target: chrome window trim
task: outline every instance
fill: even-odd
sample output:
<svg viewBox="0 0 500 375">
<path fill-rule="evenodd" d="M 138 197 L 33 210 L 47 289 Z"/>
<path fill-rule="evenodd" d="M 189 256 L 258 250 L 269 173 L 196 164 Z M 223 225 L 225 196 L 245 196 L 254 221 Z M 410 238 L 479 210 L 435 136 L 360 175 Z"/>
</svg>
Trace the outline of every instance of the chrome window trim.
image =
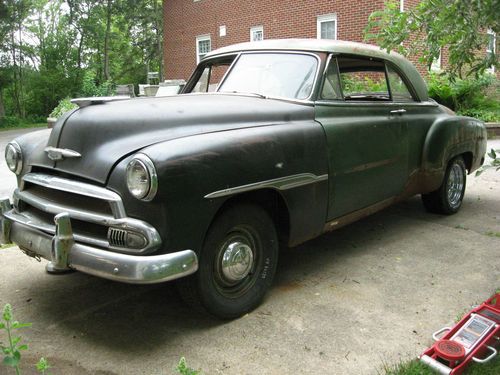
<svg viewBox="0 0 500 375">
<path fill-rule="evenodd" d="M 281 97 L 266 97 L 266 98 L 282 100 L 303 103 L 310 103 L 315 92 L 318 82 L 318 77 L 320 73 L 322 60 L 318 54 L 313 52 L 303 51 L 271 50 L 259 50 L 245 51 L 233 52 L 212 56 L 201 61 L 200 64 L 204 65 L 212 60 L 216 60 L 219 58 L 232 55 L 236 55 L 228 71 L 218 85 L 215 92 L 217 93 L 226 94 L 226 93 L 218 91 L 220 87 L 226 79 L 230 71 L 242 54 L 277 54 L 289 54 L 308 55 L 314 57 L 317 61 L 316 71 L 313 80 L 313 84 L 309 96 L 304 99 L 300 99 Z M 194 73 L 190 79 L 194 77 Z M 188 94 L 196 94 L 190 92 Z M 205 93 L 197 93 L 200 94 L 207 94 Z M 239 94 L 245 94 L 244 92 Z M 195 72 L 199 69 L 197 68 Z"/>
<path fill-rule="evenodd" d="M 290 189 L 310 184 L 328 180 L 328 174 L 324 174 L 319 176 L 311 173 L 302 173 L 300 174 L 292 175 L 253 183 L 215 191 L 205 195 L 204 198 L 210 199 L 222 197 L 265 188 L 270 188 L 281 191 Z"/>
</svg>

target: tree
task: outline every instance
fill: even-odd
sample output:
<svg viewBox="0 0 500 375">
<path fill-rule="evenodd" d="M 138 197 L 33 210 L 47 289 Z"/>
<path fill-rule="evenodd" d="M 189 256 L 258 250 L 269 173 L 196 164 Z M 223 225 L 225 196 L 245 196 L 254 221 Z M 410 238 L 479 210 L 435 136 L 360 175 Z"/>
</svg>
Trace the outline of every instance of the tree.
<svg viewBox="0 0 500 375">
<path fill-rule="evenodd" d="M 365 32 L 365 40 L 374 41 L 383 48 L 389 51 L 395 50 L 405 55 L 417 55 L 424 64 L 429 68 L 434 60 L 438 59 L 442 48 L 447 48 L 449 55 L 447 70 L 451 77 L 461 77 L 472 74 L 479 75 L 491 66 L 499 67 L 498 55 L 493 51 L 486 53 L 487 48 L 495 39 L 493 35 L 497 35 L 500 30 L 500 0 L 475 0 L 471 1 L 455 0 L 423 0 L 413 8 L 400 12 L 399 0 L 387 0 L 383 10 L 372 13 L 369 18 L 369 22 Z"/>
</svg>

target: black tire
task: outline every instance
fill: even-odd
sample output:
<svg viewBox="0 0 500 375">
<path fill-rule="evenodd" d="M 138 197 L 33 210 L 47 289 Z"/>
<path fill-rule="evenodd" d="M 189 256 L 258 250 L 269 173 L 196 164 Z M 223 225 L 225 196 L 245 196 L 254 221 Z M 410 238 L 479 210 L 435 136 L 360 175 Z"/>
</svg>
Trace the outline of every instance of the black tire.
<svg viewBox="0 0 500 375">
<path fill-rule="evenodd" d="M 458 212 L 461 206 L 465 191 L 467 171 L 463 160 L 460 156 L 451 160 L 448 164 L 442 184 L 437 190 L 427 194 L 422 194 L 422 200 L 425 207 L 429 212 L 448 215 Z"/>
<path fill-rule="evenodd" d="M 199 310 L 204 310 L 213 315 L 223 319 L 230 319 L 239 317 L 251 311 L 259 305 L 272 283 L 276 269 L 279 249 L 276 231 L 272 220 L 265 210 L 257 206 L 246 204 L 240 204 L 227 209 L 218 216 L 212 224 L 206 236 L 202 250 L 199 255 L 199 270 L 191 276 L 179 280 L 177 284 L 179 292 L 184 301 Z"/>
</svg>

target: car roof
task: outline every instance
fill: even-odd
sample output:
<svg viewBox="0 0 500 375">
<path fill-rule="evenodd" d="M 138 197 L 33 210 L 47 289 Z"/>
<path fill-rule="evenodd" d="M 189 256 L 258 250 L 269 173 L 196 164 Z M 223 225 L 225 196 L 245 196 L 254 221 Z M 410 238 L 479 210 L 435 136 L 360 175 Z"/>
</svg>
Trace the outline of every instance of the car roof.
<svg viewBox="0 0 500 375">
<path fill-rule="evenodd" d="M 250 42 L 235 44 L 217 49 L 210 52 L 204 56 L 204 60 L 213 57 L 220 55 L 248 51 L 264 51 L 268 50 L 291 51 L 319 52 L 355 55 L 383 59 L 391 62 L 409 79 L 420 101 L 425 101 L 429 99 L 427 85 L 413 64 L 401 55 L 392 51 L 389 53 L 377 46 L 357 42 L 323 39 L 271 39 L 255 42 Z"/>
</svg>

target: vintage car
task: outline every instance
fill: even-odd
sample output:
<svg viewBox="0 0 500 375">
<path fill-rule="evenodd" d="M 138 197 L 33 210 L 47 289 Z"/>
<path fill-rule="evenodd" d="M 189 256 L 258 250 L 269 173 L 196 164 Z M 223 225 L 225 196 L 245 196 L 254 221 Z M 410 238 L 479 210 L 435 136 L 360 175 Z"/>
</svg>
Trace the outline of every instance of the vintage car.
<svg viewBox="0 0 500 375">
<path fill-rule="evenodd" d="M 17 175 L 18 186 L 13 195 L 13 207 L 8 199 L 1 200 L 1 221 L 3 242 L 13 241 L 29 256 L 48 259 L 47 270 L 53 273 L 75 270 L 108 279 L 130 283 L 158 283 L 176 279 L 182 297 L 191 304 L 221 318 L 236 318 L 258 306 L 272 282 L 278 259 L 279 245 L 293 246 L 367 216 L 405 198 L 421 193 L 425 207 L 432 212 L 451 215 L 461 208 L 467 175 L 482 165 L 486 148 L 486 127 L 476 119 L 458 116 L 429 98 L 425 82 L 411 63 L 396 53 L 389 54 L 376 47 L 357 43 L 325 40 L 270 40 L 223 47 L 204 56 L 180 95 L 160 98 L 91 98 L 74 100 L 81 107 L 60 118 L 54 128 L 24 135 L 9 143 L 5 151 L 7 166 Z"/>
</svg>

